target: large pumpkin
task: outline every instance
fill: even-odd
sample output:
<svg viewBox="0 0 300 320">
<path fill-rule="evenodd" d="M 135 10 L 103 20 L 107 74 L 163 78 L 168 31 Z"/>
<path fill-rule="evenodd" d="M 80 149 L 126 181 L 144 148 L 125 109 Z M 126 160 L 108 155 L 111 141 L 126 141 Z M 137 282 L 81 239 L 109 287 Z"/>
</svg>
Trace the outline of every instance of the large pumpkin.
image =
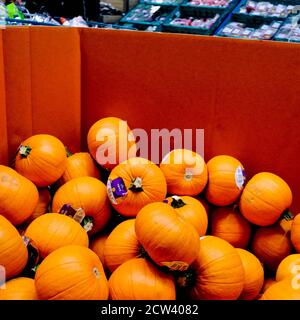
<svg viewBox="0 0 300 320">
<path fill-rule="evenodd" d="M 244 168 L 240 161 L 233 157 L 225 155 L 219 155 L 209 160 L 207 164 L 208 172 L 208 184 L 206 190 L 206 197 L 209 202 L 215 205 L 220 206 L 227 206 L 233 204 L 239 197 L 242 191 L 244 186 L 245 178 Z"/>
<path fill-rule="evenodd" d="M 27 179 L 23 177 L 14 170 L 8 167 L 0 165 L 0 214 L 7 218 L 11 223 L 15 225 L 19 225 L 29 218 L 34 211 L 37 205 L 38 201 L 39 194 L 37 189 L 33 183 Z"/>
<path fill-rule="evenodd" d="M 111 272 L 112 272 L 125 262 L 131 259 L 140 257 L 143 253 L 143 249 L 136 236 L 135 229 L 135 219 L 130 219 L 119 224 L 110 234 L 107 239 L 105 243 L 104 249 L 104 253 L 106 265 Z"/>
<path fill-rule="evenodd" d="M 289 233 L 282 229 L 279 225 L 268 227 L 262 227 L 257 230 L 254 235 L 252 242 L 252 251 L 256 256 L 264 265 L 268 269 L 275 272 L 279 264 L 284 258 L 290 254 L 292 249 L 292 245 L 289 237 Z"/>
<path fill-rule="evenodd" d="M 266 226 L 274 224 L 285 210 L 289 208 L 292 202 L 292 193 L 287 183 L 280 177 L 274 174 L 266 172 L 262 172 L 255 175 L 246 185 L 240 199 L 240 209 L 245 218 L 252 223 L 261 226 Z"/>
<path fill-rule="evenodd" d="M 92 177 L 79 177 L 71 180 L 59 188 L 55 194 L 53 199 L 52 210 L 54 212 L 60 212 L 63 206 L 67 204 L 71 205 L 75 209 L 83 209 L 85 216 L 91 218 L 92 228 L 88 233 L 93 234 L 103 229 L 109 220 L 111 215 L 111 213 L 105 185 L 100 181 Z"/>
<path fill-rule="evenodd" d="M 276 283 L 271 286 L 266 290 L 261 298 L 261 300 L 300 300 L 300 286 L 295 286 L 294 289 L 292 283 L 291 279 L 285 279 L 287 280 L 283 280 Z"/>
<path fill-rule="evenodd" d="M 49 213 L 41 216 L 34 220 L 28 227 L 25 232 L 25 236 L 31 239 L 39 251 L 40 257 L 45 258 L 49 254 L 55 250 L 61 247 L 68 245 L 79 245 L 83 246 L 88 247 L 89 241 L 87 233 L 80 224 L 70 217 L 62 214 L 54 213 Z"/>
<path fill-rule="evenodd" d="M 9 279 L 18 275 L 23 270 L 26 265 L 28 258 L 28 252 L 26 246 L 16 228 L 4 217 L 0 214 L 0 266 L 3 267 L 6 274 L 6 278 Z M 0 271 L 3 271 L 2 268 Z"/>
<path fill-rule="evenodd" d="M 54 183 L 61 177 L 66 167 L 67 158 L 65 148 L 62 142 L 54 136 L 45 134 L 39 134 L 31 137 L 22 142 L 18 150 L 15 162 L 15 167 L 18 172 L 33 182 L 39 187 L 45 187 Z"/>
<path fill-rule="evenodd" d="M 162 161 L 160 167 L 164 174 L 166 178 L 168 191 L 169 194 L 180 195 L 188 195 L 193 196 L 198 194 L 202 192 L 206 185 L 207 181 L 207 167 L 205 163 L 203 158 L 198 154 L 190 150 L 182 149 L 175 149 L 166 155 Z"/>
<path fill-rule="evenodd" d="M 279 265 L 277 269 L 276 276 L 276 281 L 280 281 L 285 279 L 287 278 L 291 278 L 298 274 L 300 278 L 300 254 L 291 254 L 282 260 Z"/>
<path fill-rule="evenodd" d="M 221 238 L 227 241 L 235 247 L 240 248 L 245 248 L 248 244 L 250 239 L 251 233 L 251 225 L 240 213 L 237 206 L 230 206 L 228 207 L 218 207 L 213 210 L 210 216 L 211 230 L 211 235 Z"/>
<path fill-rule="evenodd" d="M 24 277 L 20 277 L 8 281 L 6 282 L 4 287 L 2 289 L 0 286 L 0 300 L 38 300 L 37 296 L 34 279 Z"/>
<path fill-rule="evenodd" d="M 38 296 L 40 300 L 104 300 L 108 299 L 108 286 L 107 281 L 102 264 L 96 254 L 91 250 L 82 246 L 71 245 L 62 247 L 54 251 L 45 258 L 39 266 L 35 275 L 35 283 Z"/>
<path fill-rule="evenodd" d="M 261 290 L 264 283 L 264 270 L 259 260 L 250 252 L 243 249 L 238 248 L 237 251 L 241 259 L 243 265 L 245 276 L 243 290 L 238 299 L 245 300 L 254 300 L 259 294 Z"/>
<path fill-rule="evenodd" d="M 150 262 L 140 258 L 141 259 L 131 259 L 123 264 L 114 271 L 109 280 L 110 297 L 114 300 L 175 300 L 176 296 L 174 278 L 169 274 L 164 273 L 158 269 Z"/>
<path fill-rule="evenodd" d="M 136 150 L 135 139 L 130 129 L 124 120 L 114 117 L 108 117 L 100 120 L 93 124 L 89 130 L 87 139 L 89 151 L 95 160 L 103 167 L 109 170 L 113 169 L 118 164 L 128 159 L 128 158 L 136 156 Z"/>
<path fill-rule="evenodd" d="M 106 240 L 109 235 L 109 233 L 104 232 L 106 233 L 97 234 L 90 242 L 89 248 L 96 253 L 102 263 L 102 264 L 105 270 L 107 267 L 105 261 L 104 249 L 105 243 Z"/>
<path fill-rule="evenodd" d="M 109 176 L 107 184 L 107 192 L 112 204 L 116 211 L 125 216 L 131 217 L 135 217 L 141 208 L 142 209 L 147 204 L 158 201 L 162 201 L 165 199 L 167 188 L 165 177 L 159 167 L 147 159 L 136 157 L 138 158 L 132 158 L 120 164 L 114 168 Z"/>
<path fill-rule="evenodd" d="M 299 214 L 295 216 L 292 222 L 291 231 L 291 240 L 294 247 L 297 252 L 300 252 L 300 214 Z"/>
<path fill-rule="evenodd" d="M 244 270 L 242 262 L 236 249 L 224 240 L 213 236 L 205 236 L 200 238 L 200 249 L 196 260 L 195 260 L 187 271 L 177 275 L 177 282 L 179 286 L 184 288 L 185 295 L 190 298 L 196 300 L 234 300 L 238 298 L 243 290 L 244 282 Z"/>
<path fill-rule="evenodd" d="M 195 228 L 200 236 L 205 235 L 207 230 L 208 224 L 208 220 L 207 213 L 205 208 L 200 201 L 192 197 L 188 196 L 173 196 L 166 199 L 169 205 L 171 205 L 175 210 L 179 217 L 188 222 L 192 224 Z"/>
</svg>

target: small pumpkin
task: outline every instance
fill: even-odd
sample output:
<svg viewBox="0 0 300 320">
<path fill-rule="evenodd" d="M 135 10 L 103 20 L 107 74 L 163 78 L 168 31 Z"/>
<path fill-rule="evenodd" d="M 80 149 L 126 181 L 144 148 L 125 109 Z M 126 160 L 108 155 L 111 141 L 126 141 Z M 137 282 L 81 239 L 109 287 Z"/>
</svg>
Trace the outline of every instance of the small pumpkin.
<svg viewBox="0 0 300 320">
<path fill-rule="evenodd" d="M 263 287 L 262 288 L 261 293 L 263 293 L 270 287 L 274 284 L 277 283 L 275 279 L 271 278 L 266 278 L 264 281 Z"/>
<path fill-rule="evenodd" d="M 17 152 L 15 163 L 16 171 L 33 182 L 33 183 L 39 187 L 45 187 L 50 185 L 57 181 L 64 173 L 66 166 L 67 158 L 64 145 L 59 139 L 51 135 L 45 134 L 38 134 L 31 137 L 22 142 Z"/>
<path fill-rule="evenodd" d="M 124 263 L 114 271 L 109 280 L 109 285 L 110 297 L 114 300 L 175 300 L 176 296 L 175 285 L 174 278 L 169 274 L 164 273 L 156 268 L 152 263 L 140 258 L 138 259 L 132 259 Z"/>
<path fill-rule="evenodd" d="M 6 274 L 6 278 L 9 279 L 18 275 L 23 270 L 27 263 L 28 259 L 28 252 L 26 246 L 17 230 L 4 216 L 0 215 L 0 266 L 4 267 L 4 270 Z"/>
<path fill-rule="evenodd" d="M 291 254 L 283 259 L 280 263 L 277 269 L 276 276 L 276 281 L 280 281 L 285 279 L 287 278 L 291 278 L 298 274 L 300 275 L 300 254 Z"/>
<path fill-rule="evenodd" d="M 299 214 L 295 216 L 292 222 L 291 231 L 291 240 L 294 247 L 297 252 L 300 252 L 300 214 Z"/>
<path fill-rule="evenodd" d="M 267 289 L 264 293 L 261 298 L 261 300 L 300 300 L 300 286 L 298 285 L 293 288 L 293 287 L 291 279 L 285 279 L 274 284 Z"/>
<path fill-rule="evenodd" d="M 105 260 L 104 250 L 105 242 L 110 233 L 106 233 L 97 234 L 90 242 L 89 248 L 96 253 L 100 260 L 105 270 L 107 268 Z"/>
<path fill-rule="evenodd" d="M 200 201 L 192 197 L 188 196 L 173 196 L 166 199 L 166 200 L 175 210 L 179 217 L 188 222 L 192 224 L 195 228 L 200 236 L 205 235 L 207 230 L 208 224 L 208 220 L 207 213 L 205 208 Z"/>
<path fill-rule="evenodd" d="M 37 205 L 39 196 L 38 191 L 35 185 L 29 180 L 19 174 L 14 170 L 8 167 L 0 165 L 0 214 L 7 218 L 12 224 L 17 225 L 22 224 L 25 220 L 29 218 L 34 211 Z"/>
<path fill-rule="evenodd" d="M 228 207 L 216 207 L 212 212 L 210 217 L 211 227 L 211 235 L 221 238 L 227 241 L 232 245 L 237 248 L 243 248 L 247 247 L 250 239 L 251 233 L 251 225 L 240 213 L 237 206 L 230 206 Z"/>
<path fill-rule="evenodd" d="M 0 300 L 38 300 L 35 285 L 35 283 L 33 279 L 24 277 L 20 277 L 7 281 L 3 287 L 2 289 L 0 286 Z"/>
<path fill-rule="evenodd" d="M 233 204 L 239 197 L 244 187 L 245 179 L 245 175 L 244 168 L 240 161 L 235 158 L 231 156 L 225 155 L 220 155 L 214 157 L 208 161 L 207 165 L 208 171 L 208 182 L 205 194 L 208 201 L 212 204 L 218 206 L 227 206 Z"/>
<path fill-rule="evenodd" d="M 198 194 L 202 192 L 206 185 L 208 176 L 206 163 L 205 163 L 203 158 L 198 154 L 190 150 L 182 149 L 173 150 L 165 156 L 160 165 L 160 167 L 166 178 L 168 191 L 169 194 L 178 195 L 184 195 L 193 196 Z"/>
<path fill-rule="evenodd" d="M 83 246 L 88 247 L 89 241 L 87 233 L 80 224 L 70 217 L 62 214 L 54 213 L 48 213 L 39 217 L 32 222 L 28 227 L 25 232 L 25 236 L 32 240 L 38 250 L 41 257 L 44 258 L 52 252 L 57 249 L 64 246 L 69 245 L 79 245 Z"/>
<path fill-rule="evenodd" d="M 141 208 L 142 209 L 147 204 L 158 201 L 162 201 L 165 199 L 167 188 L 165 177 L 159 167 L 147 159 L 136 157 L 138 158 L 132 158 L 120 164 L 113 169 L 110 174 L 107 183 L 107 191 L 111 202 L 116 211 L 125 216 L 130 217 L 135 217 Z"/>
<path fill-rule="evenodd" d="M 131 259 L 141 257 L 143 254 L 143 249 L 136 236 L 135 229 L 135 219 L 131 219 L 123 222 L 116 226 L 114 230 L 110 234 L 107 239 L 104 246 L 104 251 L 105 261 L 108 269 L 112 272 L 125 262 Z"/>
<path fill-rule="evenodd" d="M 130 128 L 124 120 L 116 117 L 108 117 L 99 120 L 91 126 L 88 133 L 87 140 L 89 151 L 95 160 L 104 168 L 111 171 L 115 166 L 131 157 L 136 156 L 136 150 L 135 139 Z"/>
<path fill-rule="evenodd" d="M 42 261 L 37 270 L 35 276 L 35 284 L 39 300 L 108 300 L 108 285 L 101 261 L 94 252 L 88 248 L 81 246 L 72 245 L 62 247 L 54 251 L 50 254 Z"/>
<path fill-rule="evenodd" d="M 277 221 L 284 211 L 290 207 L 292 202 L 292 193 L 287 183 L 281 178 L 273 173 L 265 172 L 261 172 L 252 177 L 246 185 L 240 199 L 240 208 L 241 212 L 246 219 L 252 223 L 261 226 L 268 226 L 273 224 Z"/>
<path fill-rule="evenodd" d="M 197 258 L 200 243 L 199 240 L 199 236 L 195 228 L 189 223 L 180 218 L 175 209 L 163 202 L 156 202 L 147 205 L 140 210 L 136 218 L 135 226 L 136 236 L 144 249 L 154 262 L 161 266 L 165 266 L 171 270 L 186 270 L 191 263 Z"/>
<path fill-rule="evenodd" d="M 89 234 L 94 234 L 104 228 L 111 216 L 111 212 L 105 186 L 100 180 L 92 177 L 79 177 L 81 178 L 76 178 L 69 181 L 58 189 L 53 198 L 52 211 L 55 212 L 60 212 L 63 206 L 67 204 L 71 205 L 75 209 L 83 209 L 86 218 L 91 218 L 92 228 L 89 232 Z"/>
<path fill-rule="evenodd" d="M 243 249 L 237 248 L 237 251 L 241 259 L 243 265 L 245 276 L 243 290 L 239 298 L 241 300 L 253 300 L 258 297 L 264 283 L 264 270 L 259 260 L 250 252 Z"/>
</svg>

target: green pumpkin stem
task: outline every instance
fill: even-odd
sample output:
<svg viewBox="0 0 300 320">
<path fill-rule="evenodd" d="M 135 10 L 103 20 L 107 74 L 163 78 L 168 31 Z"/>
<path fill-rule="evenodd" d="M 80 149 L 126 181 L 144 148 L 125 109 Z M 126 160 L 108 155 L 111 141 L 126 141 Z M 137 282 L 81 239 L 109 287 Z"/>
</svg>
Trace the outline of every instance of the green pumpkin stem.
<svg viewBox="0 0 300 320">
<path fill-rule="evenodd" d="M 67 149 L 69 148 L 65 146 L 65 150 L 66 150 L 67 157 L 69 157 L 73 155 L 69 149 Z"/>
<path fill-rule="evenodd" d="M 19 149 L 19 153 L 22 158 L 27 158 L 29 155 L 32 149 L 28 146 L 26 146 L 20 145 Z"/>
<path fill-rule="evenodd" d="M 294 217 L 293 213 L 288 209 L 287 210 L 283 212 L 282 217 L 286 220 L 288 221 L 293 219 Z"/>
<path fill-rule="evenodd" d="M 176 283 L 178 286 L 184 288 L 189 287 L 193 287 L 195 283 L 195 273 L 191 270 L 187 270 L 187 271 L 175 273 Z"/>
<path fill-rule="evenodd" d="M 184 202 L 180 197 L 176 196 L 172 196 L 172 200 L 171 205 L 173 208 L 180 208 L 186 205 L 186 203 L 184 203 Z"/>
<path fill-rule="evenodd" d="M 134 192 L 139 192 L 143 191 L 142 184 L 142 179 L 139 177 L 135 178 L 134 178 L 131 183 L 128 189 Z"/>
</svg>

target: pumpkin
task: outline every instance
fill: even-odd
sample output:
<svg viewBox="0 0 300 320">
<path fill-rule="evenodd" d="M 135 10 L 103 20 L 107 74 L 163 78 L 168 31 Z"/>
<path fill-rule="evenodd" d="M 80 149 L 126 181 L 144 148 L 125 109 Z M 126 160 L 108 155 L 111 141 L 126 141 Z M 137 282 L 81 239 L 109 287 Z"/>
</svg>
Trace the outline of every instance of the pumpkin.
<svg viewBox="0 0 300 320">
<path fill-rule="evenodd" d="M 182 288 L 186 296 L 194 300 L 236 300 L 242 292 L 244 285 L 244 269 L 239 255 L 235 248 L 226 241 L 222 239 L 212 236 L 204 236 L 200 238 L 200 249 L 197 257 L 188 270 L 180 273 L 176 276 L 178 285 Z"/>
<path fill-rule="evenodd" d="M 179 217 L 188 222 L 192 224 L 195 228 L 200 236 L 205 235 L 207 230 L 208 224 L 208 220 L 207 213 L 205 208 L 200 201 L 192 197 L 188 196 L 173 196 L 168 198 L 167 197 L 168 204 L 172 206 L 175 210 Z"/>
<path fill-rule="evenodd" d="M 167 184 L 168 193 L 178 195 L 187 195 L 191 196 L 196 195 L 202 192 L 206 185 L 207 181 L 207 167 L 205 163 L 203 158 L 198 154 L 190 150 L 182 149 L 173 150 L 165 156 L 160 165 L 162 171 L 166 178 Z"/>
<path fill-rule="evenodd" d="M 226 155 L 220 155 L 214 157 L 208 161 L 207 165 L 208 171 L 208 182 L 205 194 L 208 201 L 212 204 L 219 206 L 227 206 L 233 204 L 239 197 L 242 191 L 244 186 L 245 178 L 244 168 L 240 161 L 233 157 Z"/>
<path fill-rule="evenodd" d="M 130 219 L 119 224 L 115 228 L 110 234 L 107 239 L 104 246 L 104 251 L 105 261 L 108 268 L 112 273 L 116 269 L 122 264 L 130 259 L 137 258 L 143 255 L 143 249 L 136 236 L 135 229 L 135 219 Z"/>
<path fill-rule="evenodd" d="M 35 283 L 33 279 L 24 277 L 20 277 L 7 281 L 9 282 L 6 282 L 2 289 L 0 286 L 0 300 L 37 300 L 37 294 L 36 292 Z"/>
<path fill-rule="evenodd" d="M 252 251 L 256 256 L 264 265 L 268 269 L 275 272 L 279 264 L 284 258 L 290 254 L 292 249 L 292 245 L 287 232 L 282 229 L 280 225 L 276 225 L 269 227 L 262 227 L 258 228 L 254 235 L 252 242 Z"/>
<path fill-rule="evenodd" d="M 111 217 L 111 213 L 105 185 L 97 179 L 92 177 L 79 177 L 81 178 L 76 178 L 69 181 L 58 189 L 53 198 L 52 211 L 55 212 L 60 212 L 63 206 L 67 204 L 71 205 L 75 209 L 83 209 L 86 218 L 90 219 L 93 228 L 89 230 L 89 234 L 94 234 L 103 229 Z"/>
<path fill-rule="evenodd" d="M 60 183 L 63 184 L 75 178 L 88 176 L 100 179 L 100 174 L 90 154 L 86 152 L 79 152 L 81 153 L 76 153 L 72 155 L 72 154 L 68 153 L 69 156 L 68 156 L 66 164 L 66 168 L 61 178 L 60 179 Z"/>
<path fill-rule="evenodd" d="M 108 285 L 102 264 L 96 254 L 88 248 L 81 246 L 72 245 L 62 247 L 54 251 L 50 254 L 42 261 L 37 270 L 35 276 L 35 284 L 39 300 L 108 300 Z"/>
<path fill-rule="evenodd" d="M 259 260 L 251 253 L 243 249 L 238 248 L 237 251 L 241 259 L 244 270 L 245 276 L 243 290 L 239 298 L 241 300 L 253 300 L 258 297 L 264 283 L 264 270 Z"/>
<path fill-rule="evenodd" d="M 163 202 L 155 202 L 147 205 L 140 210 L 136 218 L 135 227 L 136 235 L 143 248 L 154 262 L 161 266 L 165 266 L 171 270 L 186 270 L 191 263 L 197 258 L 200 243 L 199 240 L 199 236 L 195 228 L 189 223 L 180 218 L 175 209 Z"/>
<path fill-rule="evenodd" d="M 111 202 L 116 211 L 125 216 L 130 217 L 135 217 L 141 208 L 150 203 L 164 200 L 167 192 L 167 187 L 165 178 L 161 170 L 155 164 L 148 160 L 143 158 L 132 158 L 120 164 L 111 171 L 107 183 L 107 191 Z"/>
<path fill-rule="evenodd" d="M 280 281 L 285 279 L 287 278 L 291 278 L 298 274 L 300 275 L 300 254 L 291 254 L 282 260 L 279 265 L 277 269 L 276 276 L 276 281 Z"/>
<path fill-rule="evenodd" d="M 17 152 L 15 163 L 16 171 L 30 180 L 39 187 L 45 187 L 50 185 L 57 181 L 64 173 L 66 166 L 67 158 L 64 145 L 59 139 L 51 135 L 43 134 L 38 134 L 31 137 L 22 142 Z"/>
<path fill-rule="evenodd" d="M 266 290 L 261 298 L 261 300 L 300 300 L 300 286 L 296 286 L 293 288 L 292 282 L 290 279 L 286 279 L 276 283 L 271 286 Z"/>
<path fill-rule="evenodd" d="M 291 231 L 291 240 L 294 247 L 297 252 L 300 252 L 300 214 L 299 214 L 295 216 L 292 222 Z"/>
<path fill-rule="evenodd" d="M 227 241 L 235 247 L 240 248 L 245 248 L 248 244 L 250 239 L 251 233 L 251 226 L 249 222 L 240 214 L 237 206 L 231 206 L 227 207 L 216 207 L 212 212 L 210 217 L 211 229 L 211 235 L 221 238 Z"/>
<path fill-rule="evenodd" d="M 270 287 L 274 284 L 277 283 L 276 280 L 275 280 L 272 278 L 266 278 L 264 281 L 263 287 L 262 288 L 261 293 L 263 293 Z"/>
<path fill-rule="evenodd" d="M 280 177 L 274 174 L 266 172 L 262 172 L 255 175 L 246 185 L 240 199 L 240 208 L 241 212 L 246 219 L 252 223 L 261 226 L 268 226 L 274 224 L 285 210 L 289 208 L 292 202 L 292 193 L 287 183 Z"/>
<path fill-rule="evenodd" d="M 18 275 L 23 270 L 27 263 L 28 259 L 28 252 L 26 246 L 17 230 L 4 216 L 0 215 L 0 266 L 3 267 L 6 274 L 6 278 L 9 279 Z"/>
<path fill-rule="evenodd" d="M 90 241 L 90 245 L 89 248 L 96 253 L 100 260 L 105 270 L 107 267 L 105 261 L 104 249 L 105 243 L 106 240 L 109 235 L 109 233 L 103 233 L 101 234 L 95 235 L 95 237 Z"/>
<path fill-rule="evenodd" d="M 164 273 L 156 268 L 152 263 L 140 258 L 138 259 L 132 259 L 124 263 L 114 271 L 109 280 L 109 285 L 110 297 L 114 300 L 175 300 L 176 296 L 174 278 L 169 274 Z"/>
<path fill-rule="evenodd" d="M 87 140 L 89 151 L 95 160 L 104 168 L 111 171 L 115 166 L 131 157 L 136 156 L 136 150 L 135 139 L 130 129 L 125 121 L 119 118 L 113 117 L 108 117 L 100 120 L 93 124 L 89 130 Z"/>
<path fill-rule="evenodd" d="M 36 187 L 32 182 L 27 179 L 23 177 L 14 170 L 8 167 L 0 165 L 0 214 L 7 218 L 12 224 L 17 225 L 22 224 L 25 220 L 29 218 L 34 211 L 37 205 L 39 196 L 38 191 Z"/>
<path fill-rule="evenodd" d="M 79 245 L 83 246 L 88 247 L 89 241 L 87 233 L 80 224 L 70 217 L 62 214 L 54 213 L 48 213 L 39 217 L 32 222 L 28 227 L 25 232 L 25 236 L 32 240 L 38 250 L 41 257 L 44 258 L 52 252 L 57 249 L 63 246 L 70 245 Z"/>
</svg>

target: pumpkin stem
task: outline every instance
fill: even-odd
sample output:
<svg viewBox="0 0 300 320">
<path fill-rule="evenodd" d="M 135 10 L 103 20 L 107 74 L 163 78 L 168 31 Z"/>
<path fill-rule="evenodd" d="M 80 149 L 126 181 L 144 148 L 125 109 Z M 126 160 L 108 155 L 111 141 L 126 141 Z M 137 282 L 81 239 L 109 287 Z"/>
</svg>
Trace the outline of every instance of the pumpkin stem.
<svg viewBox="0 0 300 320">
<path fill-rule="evenodd" d="M 171 205 L 173 208 L 180 208 L 186 205 L 186 203 L 184 203 L 184 202 L 180 197 L 176 196 L 172 196 L 172 200 Z"/>
<path fill-rule="evenodd" d="M 32 149 L 28 146 L 26 146 L 20 145 L 19 150 L 18 150 L 21 157 L 24 158 L 28 157 L 30 153 L 30 152 Z"/>
<path fill-rule="evenodd" d="M 139 253 L 138 257 L 141 258 L 146 258 L 144 259 L 149 258 L 148 254 L 147 253 L 143 247 L 141 247 L 139 251 Z"/>
<path fill-rule="evenodd" d="M 81 224 L 86 231 L 87 232 L 91 231 L 94 225 L 93 218 L 89 216 L 85 216 L 82 221 Z"/>
<path fill-rule="evenodd" d="M 282 215 L 283 218 L 288 221 L 293 219 L 294 217 L 293 213 L 288 209 L 284 211 Z"/>
<path fill-rule="evenodd" d="M 73 155 L 69 149 L 67 149 L 69 148 L 65 146 L 65 150 L 66 150 L 67 157 L 69 157 Z"/>
<path fill-rule="evenodd" d="M 192 287 L 194 285 L 195 281 L 195 273 L 191 270 L 186 270 L 188 271 L 180 272 L 176 272 L 174 273 L 176 280 L 176 282 L 179 287 L 184 287 L 184 288 L 188 287 Z"/>
<path fill-rule="evenodd" d="M 132 181 L 128 189 L 134 192 L 139 192 L 143 191 L 142 184 L 142 179 L 139 177 L 132 179 Z"/>
</svg>

